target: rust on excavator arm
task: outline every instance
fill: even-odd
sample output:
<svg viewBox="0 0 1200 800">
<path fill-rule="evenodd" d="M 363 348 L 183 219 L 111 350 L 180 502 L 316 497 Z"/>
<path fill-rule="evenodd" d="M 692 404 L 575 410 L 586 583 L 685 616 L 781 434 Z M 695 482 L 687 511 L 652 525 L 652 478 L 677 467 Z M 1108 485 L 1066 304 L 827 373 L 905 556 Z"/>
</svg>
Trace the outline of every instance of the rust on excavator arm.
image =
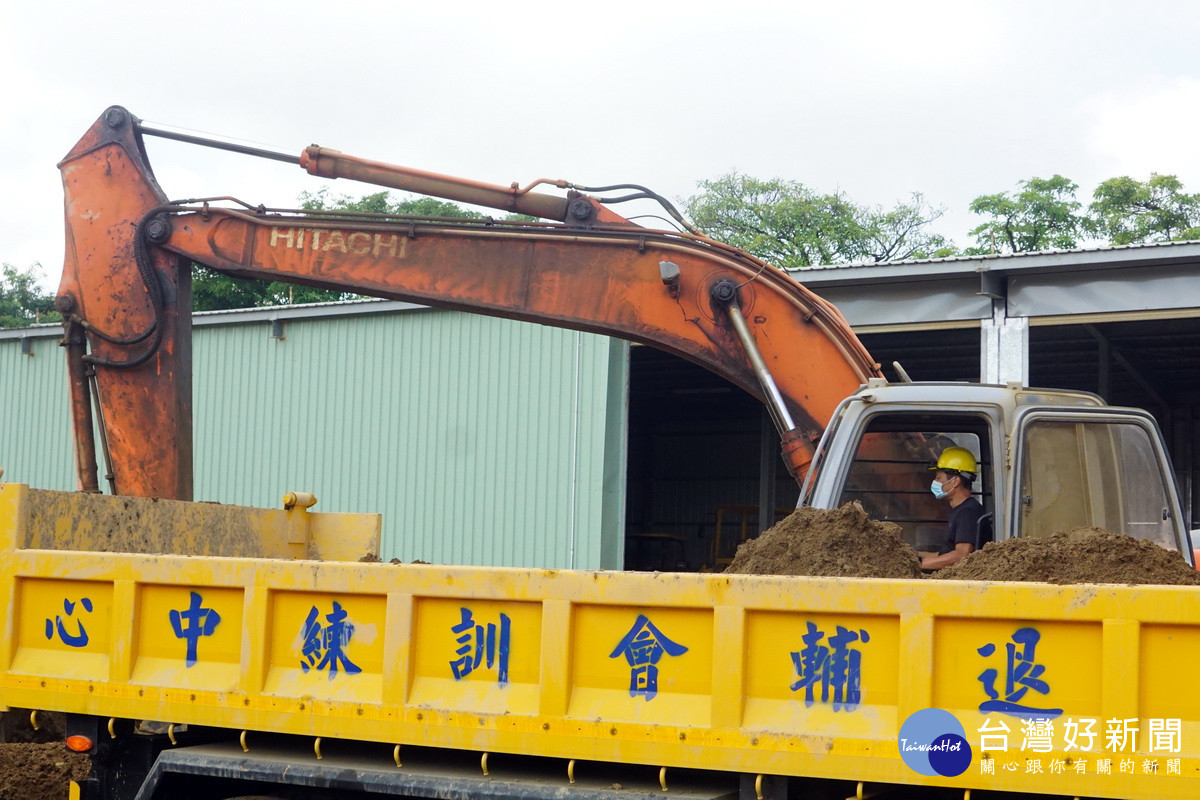
<svg viewBox="0 0 1200 800">
<path fill-rule="evenodd" d="M 135 251 L 137 227 L 147 210 L 163 204 L 166 199 L 154 178 L 132 116 L 122 108 L 109 108 L 59 164 L 64 188 L 66 232 L 64 269 L 56 303 L 64 317 L 79 489 L 97 492 L 94 453 L 90 461 L 81 455 L 91 437 L 92 422 L 89 407 L 89 378 L 99 391 L 98 403 L 105 411 L 100 433 L 107 435 L 114 494 L 191 500 L 192 490 L 191 377 L 191 263 L 166 250 L 154 249 L 146 261 L 157 293 L 152 297 L 139 273 Z M 118 340 L 140 339 L 149 330 L 150 335 L 138 341 L 143 347 L 154 346 L 153 356 L 129 370 L 101 367 L 104 360 L 126 360 L 127 346 L 101 338 L 101 333 Z M 91 355 L 83 355 L 81 320 L 86 322 Z"/>
<path fill-rule="evenodd" d="M 763 391 L 723 310 L 708 297 L 711 288 L 724 278 L 738 282 L 739 307 L 798 429 L 784 438 L 785 458 L 800 481 L 817 437 L 840 401 L 879 370 L 837 311 L 785 274 L 742 252 L 700 236 L 640 228 L 582 194 L 570 199 L 596 208 L 589 225 L 430 219 L 281 211 L 189 201 L 167 203 L 151 174 L 134 118 L 115 106 L 103 115 L 61 164 L 66 193 L 67 257 L 58 299 L 67 323 L 86 331 L 91 350 L 81 369 L 95 372 L 116 494 L 191 499 L 189 268 L 192 261 L 233 276 L 292 282 L 611 335 L 650 345 L 701 364 L 762 400 Z M 76 421 L 86 417 L 87 386 L 72 388 Z M 664 261 L 678 267 L 678 277 L 667 281 Z M 145 239 L 141 270 L 136 260 L 139 235 Z M 384 173 L 388 166 L 364 161 Z"/>
</svg>

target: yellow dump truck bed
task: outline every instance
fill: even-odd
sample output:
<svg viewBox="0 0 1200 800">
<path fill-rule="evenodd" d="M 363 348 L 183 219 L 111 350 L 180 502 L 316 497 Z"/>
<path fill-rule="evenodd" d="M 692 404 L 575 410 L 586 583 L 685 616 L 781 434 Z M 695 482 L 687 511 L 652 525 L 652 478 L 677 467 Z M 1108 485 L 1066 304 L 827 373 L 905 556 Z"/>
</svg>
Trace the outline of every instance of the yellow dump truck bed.
<svg viewBox="0 0 1200 800">
<path fill-rule="evenodd" d="M 284 549 L 302 547 L 297 528 L 339 529 L 358 547 L 379 533 L 368 520 L 311 514 L 279 523 L 277 557 L 195 556 L 43 549 L 55 534 L 86 547 L 74 498 L 8 485 L 0 489 L 0 600 L 7 616 L 0 638 L 0 702 L 13 706 L 246 730 L 251 747 L 257 731 L 472 750 L 739 772 L 1103 797 L 1180 798 L 1200 797 L 1200 704 L 1185 687 L 1185 669 L 1200 656 L 1200 588 L 1125 587 L 500 569 L 286 559 Z M 950 712 L 971 755 L 960 773 L 919 760 L 943 733 L 935 716 L 909 717 L 928 708 Z"/>
</svg>

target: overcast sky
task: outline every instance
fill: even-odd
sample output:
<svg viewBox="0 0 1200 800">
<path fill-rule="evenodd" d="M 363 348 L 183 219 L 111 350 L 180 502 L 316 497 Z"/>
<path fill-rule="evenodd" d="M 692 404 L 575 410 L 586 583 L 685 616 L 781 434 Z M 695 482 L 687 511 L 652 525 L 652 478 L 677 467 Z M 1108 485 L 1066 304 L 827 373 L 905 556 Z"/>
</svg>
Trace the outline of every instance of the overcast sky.
<svg viewBox="0 0 1200 800">
<path fill-rule="evenodd" d="M 0 260 L 17 266 L 44 265 L 47 286 L 56 286 L 63 253 L 61 186 L 56 164 L 107 106 L 119 103 L 141 118 L 300 151 L 311 142 L 365 157 L 502 184 L 548 176 L 588 184 L 640 182 L 676 201 L 695 193 L 697 182 L 735 170 L 758 177 L 798 180 L 820 191 L 842 190 L 856 202 L 889 206 L 917 191 L 948 210 L 938 229 L 962 246 L 976 221 L 965 207 L 978 194 L 1010 190 L 1022 178 L 1060 173 L 1078 182 L 1085 202 L 1098 181 L 1120 174 L 1176 173 L 1192 191 L 1200 191 L 1200 57 L 1200 6 L 1186 2 L 917 2 L 574 2 L 291 2 L 10 3 L 0 13 L 0 69 L 5 77 L 0 143 L 4 166 L 0 196 Z M 167 196 L 234 195 L 256 204 L 291 206 L 299 193 L 322 185 L 296 167 L 152 139 L 150 158 Z M 357 197 L 371 188 L 339 180 L 333 190 Z"/>
</svg>

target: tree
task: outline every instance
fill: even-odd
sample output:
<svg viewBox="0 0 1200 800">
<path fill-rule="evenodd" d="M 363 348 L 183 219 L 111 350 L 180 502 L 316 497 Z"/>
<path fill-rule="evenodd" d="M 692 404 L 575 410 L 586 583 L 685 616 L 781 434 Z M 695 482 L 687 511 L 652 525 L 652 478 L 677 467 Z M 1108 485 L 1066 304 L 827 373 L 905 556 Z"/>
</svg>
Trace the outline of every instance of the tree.
<svg viewBox="0 0 1200 800">
<path fill-rule="evenodd" d="M 877 207 L 871 212 L 874 221 L 870 229 L 874 260 L 879 261 L 951 257 L 959 254 L 957 247 L 943 236 L 926 229 L 944 214 L 942 209 L 933 207 L 925 201 L 923 194 L 914 191 L 910 202 L 899 204 L 889 212 Z"/>
<path fill-rule="evenodd" d="M 354 293 L 317 288 L 285 282 L 234 278 L 194 263 L 193 268 L 193 310 L 211 310 L 347 300 L 360 296 Z M 305 192 L 300 195 L 301 208 L 308 211 L 340 211 L 384 216 L 405 215 L 459 219 L 479 219 L 485 216 L 465 209 L 453 203 L 425 197 L 395 201 L 386 190 L 353 199 L 345 195 L 331 196 L 324 187 L 314 193 Z"/>
<path fill-rule="evenodd" d="M 6 262 L 0 269 L 0 328 L 6 329 L 27 327 L 34 323 L 61 322 L 61 315 L 55 310 L 54 295 L 41 289 L 37 283 L 42 273 L 41 264 L 35 264 L 27 269 L 20 270 Z"/>
<path fill-rule="evenodd" d="M 385 190 L 353 199 L 346 195 L 331 196 L 327 188 L 323 187 L 316 192 L 302 192 L 299 198 L 302 209 L 309 211 L 343 211 L 385 215 L 405 215 L 459 219 L 485 219 L 486 215 L 463 208 L 455 203 L 425 196 L 394 201 L 390 193 Z"/>
<path fill-rule="evenodd" d="M 1094 193 L 1089 210 L 1098 231 L 1104 233 L 1112 245 L 1122 245 L 1140 242 L 1156 242 L 1200 238 L 1200 195 L 1184 193 L 1182 183 L 1176 176 L 1153 173 L 1145 183 L 1126 176 L 1112 178 L 1100 184 Z"/>
<path fill-rule="evenodd" d="M 1074 197 L 1079 185 L 1056 173 L 1050 178 L 1033 177 L 1018 183 L 1018 191 L 1012 193 L 1004 192 L 976 197 L 969 206 L 970 212 L 991 217 L 969 233 L 976 239 L 976 246 L 968 250 L 967 255 L 1000 252 L 1014 253 L 1053 249 L 1072 249 L 1092 229 L 1088 218 L 1079 213 L 1082 206 Z"/>
<path fill-rule="evenodd" d="M 779 179 L 762 180 L 733 172 L 716 179 L 699 182 L 701 192 L 686 201 L 685 208 L 696 225 L 712 237 L 745 250 L 783 269 L 863 261 L 876 261 L 948 255 L 954 252 L 951 244 L 927 230 L 929 224 L 941 216 L 941 210 L 931 207 L 920 194 L 888 211 L 856 205 L 842 193 L 820 194 L 798 182 Z"/>
</svg>

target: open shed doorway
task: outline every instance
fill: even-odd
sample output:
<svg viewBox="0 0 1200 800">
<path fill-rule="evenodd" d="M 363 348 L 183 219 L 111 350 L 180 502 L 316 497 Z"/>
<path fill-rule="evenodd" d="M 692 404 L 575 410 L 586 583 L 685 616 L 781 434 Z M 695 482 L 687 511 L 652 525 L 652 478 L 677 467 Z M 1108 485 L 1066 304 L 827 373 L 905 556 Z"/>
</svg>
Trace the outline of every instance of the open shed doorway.
<svg viewBox="0 0 1200 800">
<path fill-rule="evenodd" d="M 635 346 L 630 351 L 629 432 L 626 504 L 625 568 L 633 570 L 719 571 L 727 565 L 739 542 L 755 535 L 794 510 L 800 490 L 783 465 L 778 436 L 763 405 L 749 394 L 703 368 L 650 347 Z"/>
</svg>

